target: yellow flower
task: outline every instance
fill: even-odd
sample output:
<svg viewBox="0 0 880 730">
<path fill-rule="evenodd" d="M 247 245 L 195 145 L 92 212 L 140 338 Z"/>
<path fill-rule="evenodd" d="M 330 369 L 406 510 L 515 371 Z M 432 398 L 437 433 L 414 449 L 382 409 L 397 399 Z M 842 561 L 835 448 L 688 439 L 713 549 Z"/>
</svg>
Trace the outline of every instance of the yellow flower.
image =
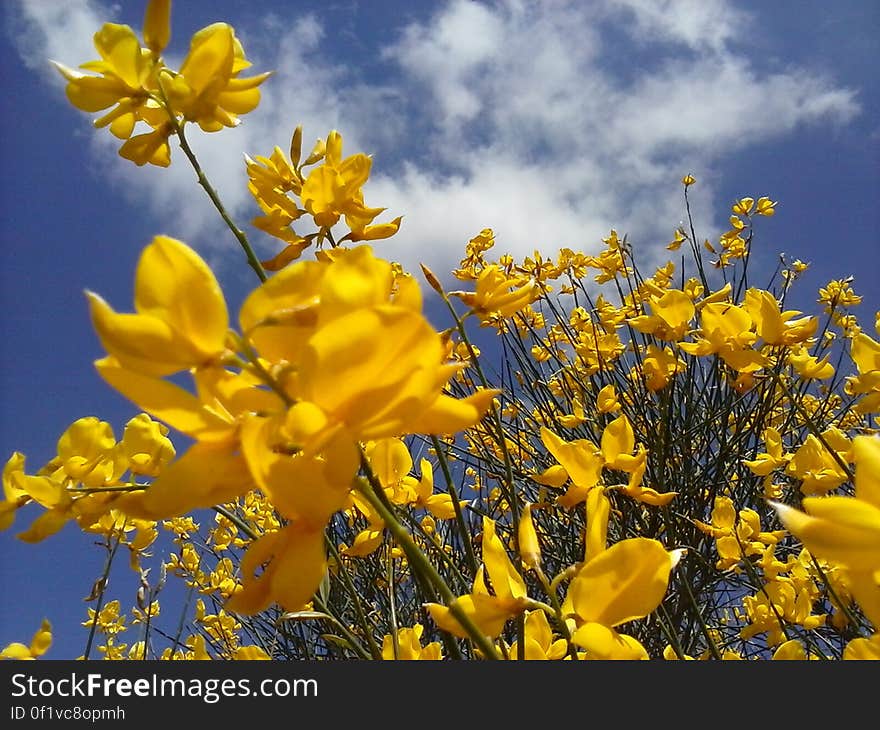
<svg viewBox="0 0 880 730">
<path fill-rule="evenodd" d="M 817 557 L 842 566 L 848 571 L 846 580 L 851 592 L 875 626 L 880 626 L 880 517 L 880 438 L 872 436 L 856 436 L 852 449 L 855 462 L 855 496 L 806 497 L 803 501 L 804 512 L 777 502 L 771 502 L 784 526 L 801 541 L 809 551 Z"/>
<path fill-rule="evenodd" d="M 121 139 L 128 139 L 138 121 L 155 121 L 157 111 L 161 113 L 159 105 L 152 97 L 152 92 L 157 89 L 155 73 L 160 66 L 158 54 L 161 50 L 157 43 L 161 38 L 161 20 L 158 13 L 161 4 L 154 1 L 147 8 L 147 18 L 150 23 L 150 40 L 157 49 L 142 49 L 138 38 L 129 26 L 106 22 L 92 39 L 101 59 L 82 64 L 80 68 L 100 75 L 94 76 L 85 74 L 57 62 L 52 63 L 67 81 L 66 93 L 69 100 L 76 108 L 88 112 L 97 112 L 113 106 L 113 109 L 95 122 L 96 127 L 109 126 L 111 133 Z"/>
<path fill-rule="evenodd" d="M 686 366 L 668 347 L 661 349 L 650 343 L 646 349 L 642 362 L 642 369 L 647 389 L 652 392 L 660 391 L 667 386 L 676 373 L 684 370 Z"/>
<path fill-rule="evenodd" d="M 774 215 L 777 202 L 771 201 L 768 197 L 764 196 L 758 199 L 756 204 L 755 211 L 756 214 L 768 217 Z"/>
<path fill-rule="evenodd" d="M 589 440 L 581 439 L 567 443 L 546 427 L 542 427 L 540 433 L 543 444 L 564 470 L 565 475 L 572 480 L 572 486 L 565 495 L 558 500 L 562 506 L 571 507 L 587 498 L 589 491 L 599 483 L 603 464 L 602 455 L 597 446 Z"/>
<path fill-rule="evenodd" d="M 846 472 L 822 442 L 814 434 L 809 434 L 803 443 L 792 456 L 786 468 L 786 473 L 803 481 L 800 488 L 805 495 L 825 494 L 846 481 L 848 477 Z"/>
<path fill-rule="evenodd" d="M 7 461 L 3 468 L 2 477 L 4 499 L 0 504 L 0 530 L 9 529 L 14 522 L 17 510 L 29 501 L 30 497 L 25 489 L 18 485 L 16 475 L 24 474 L 25 456 L 19 452 L 14 452 Z"/>
<path fill-rule="evenodd" d="M 383 636 L 382 649 L 382 659 L 387 660 L 438 660 L 442 659 L 441 647 L 439 642 L 431 642 L 422 648 L 421 638 L 425 627 L 417 623 L 410 628 L 400 628 L 397 632 L 397 653 L 395 657 L 395 642 L 391 635 Z"/>
<path fill-rule="evenodd" d="M 751 345 L 758 339 L 753 331 L 754 323 L 748 312 L 743 308 L 720 301 L 711 301 L 707 304 L 705 299 L 701 304 L 701 328 L 702 338 L 693 343 L 681 342 L 678 347 L 693 356 L 719 355 L 728 366 L 741 373 L 754 372 L 764 367 L 765 359 L 759 352 L 752 350 Z"/>
<path fill-rule="evenodd" d="M 483 268 L 476 279 L 476 292 L 450 292 L 458 297 L 478 315 L 482 324 L 488 324 L 493 317 L 507 318 L 512 316 L 527 306 L 534 298 L 537 293 L 536 286 L 530 277 L 523 275 L 510 277 L 495 264 Z"/>
<path fill-rule="evenodd" d="M 420 460 L 421 477 L 415 485 L 415 499 L 413 506 L 426 508 L 434 518 L 442 520 L 454 519 L 456 515 L 455 505 L 450 494 L 444 493 L 434 493 L 434 487 L 433 468 L 429 461 L 425 459 Z M 464 508 L 470 500 L 459 500 L 459 507 Z"/>
<path fill-rule="evenodd" d="M 829 355 L 827 355 L 820 360 L 810 355 L 806 348 L 801 347 L 799 350 L 793 351 L 789 354 L 789 362 L 800 377 L 805 380 L 814 379 L 822 380 L 830 378 L 835 374 L 835 367 L 829 362 Z"/>
<path fill-rule="evenodd" d="M 880 441 L 877 437 L 857 436 L 852 444 L 856 462 L 856 491 L 854 497 L 835 496 L 804 498 L 803 503 L 805 513 L 778 502 L 772 503 L 784 525 L 804 542 L 805 546 L 818 557 L 832 561 L 853 569 L 872 570 L 880 566 Z"/>
<path fill-rule="evenodd" d="M 788 311 L 782 312 L 774 296 L 765 290 L 751 288 L 746 293 L 743 309 L 749 314 L 754 324 L 756 333 L 769 345 L 781 345 L 790 346 L 804 341 L 814 334 L 818 325 L 818 317 L 803 317 L 799 319 L 793 319 L 800 311 Z"/>
<path fill-rule="evenodd" d="M 182 63 L 178 73 L 162 78 L 173 112 L 182 115 L 185 120 L 195 122 L 206 132 L 215 132 L 225 127 L 234 127 L 240 123 L 239 115 L 250 112 L 258 105 L 260 98 L 259 86 L 270 76 L 271 71 L 251 77 L 239 77 L 239 73 L 251 66 L 232 27 L 219 21 L 197 31 L 192 38 L 189 51 Z"/>
<path fill-rule="evenodd" d="M 170 39 L 170 18 L 171 0 L 150 0 L 146 8 L 143 26 L 143 35 L 145 43 L 151 52 L 157 55 L 166 47 Z"/>
<path fill-rule="evenodd" d="M 127 460 L 128 466 L 132 473 L 150 476 L 157 476 L 165 466 L 175 455 L 175 450 L 173 444 L 167 436 L 168 428 L 164 425 L 151 419 L 148 415 L 142 413 L 130 420 L 126 425 L 120 447 Z"/>
<path fill-rule="evenodd" d="M 99 487 L 114 483 L 123 473 L 128 466 L 127 459 L 116 449 L 116 442 L 111 425 L 94 417 L 86 417 L 75 420 L 58 440 L 57 457 L 63 475 L 88 487 Z M 57 472 L 53 476 L 64 478 Z"/>
<path fill-rule="evenodd" d="M 167 68 L 160 55 L 170 39 L 170 0 L 150 0 L 145 13 L 143 32 L 145 48 L 130 27 L 107 22 L 94 36 L 94 44 L 102 58 L 79 66 L 98 75 L 88 75 L 54 62 L 55 66 L 67 81 L 67 95 L 72 104 L 83 111 L 94 112 L 113 107 L 94 123 L 99 127 L 108 126 L 112 134 L 125 141 L 118 153 L 139 165 L 151 164 L 166 167 L 170 164 L 169 136 L 176 132 L 177 118 L 198 123 L 204 131 L 211 132 L 238 124 L 238 115 L 251 111 L 259 102 L 259 85 L 271 74 L 239 79 L 239 73 L 250 65 L 232 28 L 224 23 L 216 23 L 197 32 L 192 40 L 190 50 L 179 72 Z M 138 123 L 144 123 L 151 131 L 133 135 Z"/>
<path fill-rule="evenodd" d="M 844 649 L 843 660 L 880 660 L 880 631 L 867 638 L 857 638 L 850 641 Z"/>
<path fill-rule="evenodd" d="M 642 459 L 641 453 L 633 455 L 636 445 L 634 432 L 631 424 L 626 415 L 622 415 L 605 425 L 601 439 L 601 454 L 605 468 L 623 471 L 628 473 L 633 471 L 639 466 Z"/>
<path fill-rule="evenodd" d="M 143 250 L 136 270 L 134 302 L 136 314 L 118 314 L 98 294 L 87 292 L 93 324 L 104 348 L 127 370 L 153 376 L 163 376 L 185 369 L 207 365 L 217 359 L 224 352 L 228 321 L 227 309 L 222 292 L 211 270 L 195 252 L 180 241 L 159 235 Z"/>
<path fill-rule="evenodd" d="M 366 208 L 361 189 L 369 177 L 371 166 L 371 157 L 361 153 L 342 158 L 342 137 L 336 130 L 332 130 L 326 139 L 323 164 L 311 170 L 304 182 L 300 193 L 304 209 L 314 218 L 316 225 L 322 229 L 331 229 L 343 215 L 352 232 L 363 233 L 368 226 L 385 208 Z"/>
<path fill-rule="evenodd" d="M 518 540 L 520 549 L 521 559 L 525 566 L 532 568 L 540 567 L 541 557 L 540 543 L 534 525 L 532 518 L 532 503 L 526 503 L 520 515 L 518 530 Z"/>
<path fill-rule="evenodd" d="M 588 560 L 572 579 L 563 606 L 564 613 L 573 617 L 577 627 L 572 636 L 572 642 L 587 650 L 588 659 L 647 659 L 648 655 L 640 643 L 631 637 L 619 634 L 614 627 L 646 616 L 655 610 L 662 600 L 668 586 L 669 575 L 681 556 L 679 551 L 668 552 L 658 541 L 645 538 L 630 538 L 619 542 Z"/>
<path fill-rule="evenodd" d="M 751 212 L 755 203 L 754 199 L 750 197 L 744 197 L 736 202 L 732 207 L 732 211 L 735 215 L 744 216 L 748 216 Z"/>
<path fill-rule="evenodd" d="M 271 660 L 271 656 L 263 649 L 257 646 L 251 645 L 250 646 L 238 647 L 232 654 L 232 659 L 238 661 Z"/>
<path fill-rule="evenodd" d="M 355 442 L 343 432 L 335 434 L 322 444 L 319 454 L 305 448 L 291 454 L 286 447 L 301 440 L 292 437 L 291 421 L 302 421 L 298 415 L 309 408 L 309 404 L 301 403 L 290 408 L 283 426 L 279 419 L 266 418 L 256 415 L 246 417 L 240 431 L 241 448 L 250 474 L 278 511 L 286 518 L 319 528 L 336 512 L 345 506 L 351 483 L 359 464 L 359 454 Z"/>
<path fill-rule="evenodd" d="M 524 659 L 528 661 L 533 660 L 558 660 L 566 656 L 568 646 L 567 641 L 554 635 L 544 610 L 533 610 L 525 613 L 524 626 L 525 641 L 524 646 Z M 512 657 L 518 656 L 518 649 L 517 642 L 513 642 L 508 653 Z"/>
<path fill-rule="evenodd" d="M 483 564 L 477 574 L 472 593 L 455 598 L 455 604 L 485 635 L 494 638 L 500 634 L 506 622 L 523 611 L 526 605 L 527 593 L 525 582 L 508 557 L 503 544 L 496 532 L 494 520 L 484 516 L 482 545 L 483 555 Z M 462 638 L 469 636 L 449 608 L 440 604 L 426 603 L 426 608 L 437 625 L 442 629 Z M 483 579 L 484 570 L 489 576 L 495 594 L 490 596 Z"/>
<path fill-rule="evenodd" d="M 227 610 L 248 615 L 260 612 L 274 601 L 289 611 L 301 610 L 311 599 L 324 576 L 326 569 L 326 560 L 323 525 L 317 528 L 304 523 L 295 522 L 277 531 L 266 533 L 250 545 L 241 562 L 242 588 L 231 597 L 226 605 Z"/>
<path fill-rule="evenodd" d="M 775 469 L 786 466 L 792 456 L 785 453 L 782 444 L 782 438 L 778 430 L 769 426 L 763 433 L 763 438 L 767 451 L 758 454 L 755 460 L 743 460 L 743 464 L 749 468 L 753 473 L 759 476 L 769 476 Z"/>
<path fill-rule="evenodd" d="M 249 470 L 248 460 L 250 440 L 239 444 L 239 432 L 243 422 L 248 421 L 248 436 L 269 419 L 248 416 L 257 413 L 282 411 L 282 401 L 273 393 L 256 387 L 257 381 L 250 376 L 216 368 L 204 369 L 195 373 L 198 395 L 193 395 L 173 383 L 125 370 L 112 356 L 96 362 L 96 366 L 104 380 L 147 412 L 196 441 L 180 458 L 164 468 L 148 489 L 122 496 L 116 504 L 131 516 L 156 519 L 181 515 L 193 509 L 226 502 L 245 493 L 272 472 L 276 462 L 269 458 L 259 461 L 260 469 Z"/>
<path fill-rule="evenodd" d="M 646 303 L 653 314 L 631 318 L 627 321 L 638 331 L 647 334 L 651 334 L 662 340 L 677 342 L 683 339 L 688 332 L 690 320 L 694 317 L 695 307 L 690 297 L 682 290 L 670 289 L 658 297 L 651 297 Z"/>
<path fill-rule="evenodd" d="M 857 305 L 862 302 L 862 297 L 856 294 L 851 285 L 851 278 L 843 280 L 832 280 L 827 283 L 826 286 L 819 289 L 819 297 L 816 302 L 826 305 L 825 311 L 830 312 L 837 307 L 848 308 Z"/>
<path fill-rule="evenodd" d="M 865 414 L 880 411 L 880 344 L 864 333 L 859 333 L 851 340 L 850 353 L 859 374 L 848 378 L 846 385 L 846 392 L 851 395 L 859 395 L 864 396 L 856 403 L 856 411 Z"/>
<path fill-rule="evenodd" d="M 612 413 L 617 411 L 621 408 L 618 395 L 613 384 L 610 384 L 603 387 L 598 393 L 596 397 L 596 407 L 600 413 Z"/>
<path fill-rule="evenodd" d="M 16 642 L 10 644 L 0 651 L 0 659 L 25 660 L 34 660 L 45 654 L 51 645 L 52 641 L 51 624 L 47 619 L 43 619 L 40 627 L 33 637 L 29 646 Z"/>
</svg>

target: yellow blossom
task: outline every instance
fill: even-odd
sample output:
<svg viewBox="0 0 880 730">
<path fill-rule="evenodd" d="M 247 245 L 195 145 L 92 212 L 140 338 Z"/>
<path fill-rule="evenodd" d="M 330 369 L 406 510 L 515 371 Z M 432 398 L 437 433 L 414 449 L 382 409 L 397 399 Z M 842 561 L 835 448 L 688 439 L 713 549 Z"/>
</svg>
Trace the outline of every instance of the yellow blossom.
<svg viewBox="0 0 880 730">
<path fill-rule="evenodd" d="M 189 51 L 182 63 L 178 73 L 163 81 L 173 110 L 182 115 L 185 120 L 195 122 L 206 132 L 215 132 L 225 127 L 234 127 L 240 123 L 239 115 L 250 112 L 258 105 L 260 98 L 259 86 L 270 76 L 271 71 L 251 77 L 239 77 L 240 73 L 251 65 L 247 59 L 233 28 L 226 23 L 218 22 L 197 31 L 192 38 Z"/>
<path fill-rule="evenodd" d="M 617 633 L 614 627 L 646 616 L 656 609 L 666 592 L 670 573 L 680 557 L 680 553 L 667 551 L 658 541 L 645 538 L 630 538 L 619 542 L 587 561 L 573 578 L 563 605 L 563 612 L 575 618 L 577 627 L 573 634 L 572 641 L 587 650 L 589 659 L 648 659 L 647 653 L 640 643 L 631 637 Z"/>
<path fill-rule="evenodd" d="M 485 635 L 494 638 L 500 634 L 507 620 L 522 612 L 526 604 L 527 594 L 525 582 L 510 560 L 496 531 L 495 521 L 484 516 L 482 545 L 483 553 L 483 565 L 477 575 L 472 593 L 455 598 L 455 604 Z M 428 602 L 425 607 L 440 628 L 461 637 L 468 635 L 448 606 Z M 483 577 L 484 570 L 488 574 L 495 593 L 491 595 L 486 588 Z"/>
<path fill-rule="evenodd" d="M 0 660 L 4 659 L 19 660 L 34 660 L 44 655 L 51 645 L 52 641 L 52 631 L 50 622 L 44 618 L 40 627 L 33 637 L 29 646 L 16 642 L 7 645 L 0 653 Z"/>
<path fill-rule="evenodd" d="M 808 497 L 802 501 L 805 513 L 778 502 L 771 502 L 784 525 L 816 556 L 844 567 L 847 571 L 846 581 L 850 590 L 876 628 L 880 623 L 880 586 L 878 568 L 880 564 L 880 438 L 873 436 L 857 436 L 853 442 L 853 453 L 856 466 L 855 475 L 855 495 L 851 497 L 838 496 Z"/>
<path fill-rule="evenodd" d="M 417 622 L 412 628 L 407 627 L 398 629 L 397 636 L 397 652 L 395 656 L 395 641 L 391 635 L 383 636 L 382 647 L 382 659 L 387 660 L 442 660 L 441 646 L 439 642 L 431 642 L 423 647 L 421 643 L 421 637 L 425 628 Z"/>
<path fill-rule="evenodd" d="M 451 294 L 457 296 L 477 314 L 483 324 L 487 324 L 492 316 L 505 318 L 511 317 L 530 303 L 537 292 L 534 283 L 530 277 L 521 275 L 509 278 L 497 265 L 489 265 L 482 269 L 477 278 L 475 292 L 451 292 Z"/>
<path fill-rule="evenodd" d="M 802 445 L 794 452 L 786 468 L 786 473 L 801 480 L 801 491 L 807 495 L 824 494 L 835 488 L 847 480 L 847 473 L 825 446 L 814 434 L 809 434 Z"/>
<path fill-rule="evenodd" d="M 181 241 L 158 235 L 143 251 L 137 265 L 134 300 L 136 314 L 118 314 L 97 294 L 87 291 L 93 324 L 104 347 L 125 368 L 135 372 L 156 376 L 166 375 L 191 367 L 203 366 L 213 361 L 224 351 L 228 320 L 226 305 L 220 288 L 213 274 L 201 258 Z"/>
</svg>

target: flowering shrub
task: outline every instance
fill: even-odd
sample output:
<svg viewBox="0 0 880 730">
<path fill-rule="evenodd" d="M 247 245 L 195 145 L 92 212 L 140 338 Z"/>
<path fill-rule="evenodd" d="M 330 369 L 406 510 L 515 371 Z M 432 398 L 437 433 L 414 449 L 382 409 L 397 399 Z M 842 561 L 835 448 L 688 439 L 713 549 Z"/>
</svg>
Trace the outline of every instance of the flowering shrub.
<svg viewBox="0 0 880 730">
<path fill-rule="evenodd" d="M 379 257 L 373 243 L 397 234 L 403 218 L 376 223 L 384 208 L 367 207 L 363 192 L 372 163 L 366 154 L 343 155 L 343 137 L 334 129 L 302 160 L 302 128 L 295 129 L 289 150 L 245 158 L 248 187 L 260 211 L 251 224 L 285 244 L 275 257 L 261 262 L 211 186 L 185 138 L 188 123 L 211 133 L 233 126 L 259 103 L 259 87 L 271 74 L 241 75 L 250 65 L 232 27 L 218 22 L 197 32 L 179 71 L 166 66 L 161 54 L 169 39 L 170 1 L 149 1 L 141 41 L 130 27 L 106 23 L 93 38 L 100 58 L 75 70 L 56 64 L 67 81 L 68 99 L 123 141 L 119 155 L 139 165 L 169 166 L 171 138 L 179 144 L 259 280 L 231 323 L 224 294 L 208 265 L 186 243 L 159 235 L 144 248 L 134 274 L 133 312 L 116 312 L 98 293 L 86 292 L 92 323 L 107 355 L 94 363 L 101 377 L 140 409 L 116 439 L 112 425 L 92 415 L 77 420 L 59 437 L 56 457 L 34 471 L 16 451 L 3 468 L 2 530 L 38 511 L 19 537 L 29 543 L 47 539 L 69 522 L 99 537 L 108 554 L 107 571 L 92 587 L 86 657 L 189 659 L 880 659 L 880 441 L 875 426 L 880 403 L 880 344 L 850 312 L 860 301 L 847 281 L 832 281 L 819 292 L 817 315 L 787 309 L 786 301 L 805 265 L 795 260 L 760 289 L 747 274 L 760 220 L 777 212 L 770 197 L 744 197 L 732 206 L 729 229 L 715 242 L 699 241 L 692 226 L 677 228 L 667 248 L 680 259 L 645 273 L 624 238 L 612 229 L 597 256 L 567 249 L 523 259 L 494 254 L 494 232 L 486 228 L 469 241 L 455 276 L 464 289 L 451 292 L 424 266 L 420 278 Z M 113 558 L 126 552 L 140 585 L 129 613 L 106 589 Z M 5 658 L 37 658 L 50 649 L 51 625 L 45 619 L 28 647 L 16 642 L 2 651 Z M 423 279 L 448 307 L 449 328 L 438 333 L 423 314 Z M 198 599 L 178 609 L 163 603 L 168 581 L 181 581 Z M 181 454 L 172 442 L 179 433 L 190 444 Z M 495 334 L 484 355 L 475 340 Z M 682 178 L 685 201 L 695 178 Z M 159 628 L 167 615 L 178 632 Z"/>
</svg>

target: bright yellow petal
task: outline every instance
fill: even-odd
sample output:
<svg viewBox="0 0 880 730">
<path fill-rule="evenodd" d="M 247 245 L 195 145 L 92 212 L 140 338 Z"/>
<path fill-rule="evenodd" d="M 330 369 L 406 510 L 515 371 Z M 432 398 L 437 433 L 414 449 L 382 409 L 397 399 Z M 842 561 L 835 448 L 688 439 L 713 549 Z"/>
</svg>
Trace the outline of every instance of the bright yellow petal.
<svg viewBox="0 0 880 730">
<path fill-rule="evenodd" d="M 50 509 L 43 513 L 32 522 L 28 529 L 16 536 L 21 540 L 28 543 L 37 543 L 55 534 L 63 528 L 72 517 L 72 514 L 68 510 L 54 509 Z"/>
<path fill-rule="evenodd" d="M 605 465 L 611 468 L 621 468 L 618 463 L 619 457 L 631 455 L 635 447 L 635 439 L 633 430 L 629 420 L 625 415 L 621 415 L 605 427 L 601 439 L 601 446 L 602 456 L 605 461 Z"/>
<path fill-rule="evenodd" d="M 170 12 L 171 0 L 150 0 L 146 8 L 143 27 L 144 43 L 152 51 L 158 55 L 167 45 L 170 38 Z"/>
<path fill-rule="evenodd" d="M 227 23 L 218 22 L 201 29 L 192 38 L 190 49 L 180 68 L 180 73 L 194 93 L 198 95 L 211 88 L 222 88 L 228 81 L 232 74 L 234 57 L 233 30 Z"/>
<path fill-rule="evenodd" d="M 47 619 L 43 619 L 40 627 L 32 639 L 30 649 L 31 654 L 36 657 L 42 656 L 50 648 L 52 641 L 52 635 L 51 624 Z"/>
<path fill-rule="evenodd" d="M 285 535 L 282 552 L 274 558 L 271 573 L 271 595 L 285 610 L 292 611 L 301 609 L 311 600 L 321 584 L 327 569 L 323 526 L 318 529 L 295 523 L 284 529 Z"/>
<path fill-rule="evenodd" d="M 105 23 L 94 36 L 94 44 L 104 60 L 109 64 L 113 74 L 119 77 L 128 87 L 135 89 L 141 85 L 141 73 L 142 63 L 140 42 L 132 29 L 126 25 L 111 23 Z"/>
<path fill-rule="evenodd" d="M 242 588 L 228 600 L 226 606 L 227 610 L 246 615 L 253 615 L 267 608 L 272 599 L 270 593 L 270 572 L 262 567 L 270 562 L 283 541 L 282 531 L 266 532 L 249 545 L 241 561 Z"/>
<path fill-rule="evenodd" d="M 559 488 L 563 486 L 569 477 L 568 473 L 560 463 L 549 467 L 539 474 L 533 475 L 532 480 L 540 484 Z"/>
<path fill-rule="evenodd" d="M 784 526 L 801 541 L 810 552 L 817 557 L 838 563 L 854 570 L 871 570 L 880 565 L 880 509 L 860 499 L 838 496 L 804 498 L 803 503 L 806 513 L 780 503 L 771 502 Z"/>
<path fill-rule="evenodd" d="M 876 629 L 880 626 L 880 567 L 880 559 L 874 563 L 873 569 L 862 571 L 849 570 L 846 578 L 846 582 L 851 594 L 866 616 Z"/>
<path fill-rule="evenodd" d="M 139 314 L 117 313 L 97 294 L 87 291 L 91 320 L 101 343 L 108 353 L 129 370 L 157 377 L 163 376 L 185 369 L 192 364 L 191 354 L 166 322 L 156 318 Z"/>
<path fill-rule="evenodd" d="M 852 451 L 855 464 L 855 496 L 860 499 L 880 509 L 880 439 L 876 436 L 867 436 L 861 435 L 854 438 L 852 444 Z"/>
<path fill-rule="evenodd" d="M 780 644 L 772 655 L 772 660 L 783 660 L 787 661 L 794 660 L 807 660 L 806 651 L 800 641 L 793 639 Z"/>
<path fill-rule="evenodd" d="M 866 374 L 871 372 L 880 371 L 880 343 L 874 340 L 863 332 L 860 332 L 853 338 L 850 351 L 851 356 L 860 374 Z"/>
<path fill-rule="evenodd" d="M 376 529 L 372 528 L 367 528 L 356 535 L 351 545 L 342 551 L 344 555 L 356 557 L 364 557 L 373 553 L 383 544 L 385 532 L 383 528 Z"/>
<path fill-rule="evenodd" d="M 227 444 L 216 445 L 196 442 L 180 459 L 168 465 L 147 490 L 122 497 L 115 503 L 121 510 L 134 517 L 157 520 L 185 514 L 195 509 L 226 503 L 244 494 L 254 487 L 254 480 L 249 471 L 245 459 Z"/>
<path fill-rule="evenodd" d="M 248 419 L 242 426 L 240 436 L 242 449 L 251 473 L 257 484 L 269 497 L 274 505 L 286 518 L 305 522 L 315 527 L 323 526 L 334 513 L 344 507 L 352 481 L 357 471 L 359 460 L 357 448 L 353 441 L 349 441 L 346 448 L 334 451 L 334 459 L 328 461 L 323 458 L 302 453 L 293 456 L 273 451 L 271 439 L 272 425 L 269 419 L 254 417 Z M 333 469 L 347 472 L 344 480 L 332 481 Z"/>
<path fill-rule="evenodd" d="M 650 657 L 640 643 L 631 637 L 619 634 L 614 629 L 599 623 L 589 622 L 577 629 L 572 636 L 572 642 L 586 650 L 589 659 L 600 660 L 646 660 Z"/>
<path fill-rule="evenodd" d="M 670 572 L 673 566 L 673 558 L 660 542 L 646 538 L 632 538 L 621 541 L 594 557 L 580 569 L 570 585 L 569 592 L 574 611 L 586 622 L 593 622 L 608 626 L 614 626 L 636 619 L 645 617 L 657 608 L 667 589 Z"/>
<path fill-rule="evenodd" d="M 532 517 L 532 503 L 526 503 L 520 515 L 518 531 L 518 539 L 522 561 L 525 565 L 533 568 L 540 566 L 541 558 L 540 544 Z"/>
<path fill-rule="evenodd" d="M 456 433 L 479 422 L 490 408 L 493 400 L 501 391 L 494 389 L 484 389 L 464 398 L 455 398 L 441 394 L 415 418 L 410 422 L 410 430 L 414 433 L 439 435 Z"/>
<path fill-rule="evenodd" d="M 586 517 L 587 521 L 585 539 L 585 560 L 588 561 L 597 556 L 606 549 L 607 541 L 607 529 L 610 512 L 610 501 L 602 487 L 596 487 L 591 489 L 586 498 Z"/>
<path fill-rule="evenodd" d="M 5 647 L 0 653 L 0 659 L 13 660 L 31 660 L 35 658 L 31 655 L 30 648 L 19 642 L 13 642 Z"/>
<path fill-rule="evenodd" d="M 542 427 L 540 432 L 542 441 L 547 449 L 564 468 L 574 483 L 579 487 L 589 489 L 596 485 L 600 479 L 602 466 L 602 456 L 598 454 L 595 444 L 585 439 L 572 442 L 565 442 L 549 429 Z"/>
<path fill-rule="evenodd" d="M 227 310 L 222 291 L 210 268 L 196 252 L 180 241 L 164 236 L 156 236 L 144 250 L 138 263 L 135 286 L 135 308 L 139 313 L 156 317 L 166 322 L 191 345 L 195 353 L 206 359 L 222 352 L 229 323 Z"/>
<path fill-rule="evenodd" d="M 493 596 L 474 594 L 467 594 L 456 598 L 456 604 L 484 635 L 494 638 L 500 634 L 505 624 L 517 611 L 511 609 L 508 603 Z M 467 633 L 454 616 L 448 607 L 433 603 L 426 603 L 425 607 L 439 628 L 461 638 L 469 637 Z"/>
<path fill-rule="evenodd" d="M 244 647 L 240 647 L 234 651 L 232 656 L 233 660 L 271 660 L 271 656 L 258 646 L 248 646 Z"/>
<path fill-rule="evenodd" d="M 844 650 L 843 657 L 844 660 L 871 660 L 880 661 L 880 633 L 876 633 L 872 637 L 866 638 L 857 638 L 849 642 Z"/>
<path fill-rule="evenodd" d="M 483 518 L 482 558 L 496 595 L 500 598 L 523 598 L 527 594 L 525 582 L 510 560 L 502 542 L 496 533 L 495 522 L 487 517 Z"/>
<path fill-rule="evenodd" d="M 233 432 L 233 424 L 211 411 L 204 408 L 198 398 L 172 383 L 126 369 L 112 356 L 95 362 L 95 366 L 102 378 L 115 389 L 143 410 L 177 430 L 198 440 L 217 442 L 229 440 Z"/>
<path fill-rule="evenodd" d="M 387 438 L 372 443 L 366 450 L 367 455 L 374 473 L 378 478 L 383 487 L 389 488 L 394 486 L 402 480 L 410 471 L 413 467 L 413 461 L 408 448 L 400 438 Z"/>
</svg>

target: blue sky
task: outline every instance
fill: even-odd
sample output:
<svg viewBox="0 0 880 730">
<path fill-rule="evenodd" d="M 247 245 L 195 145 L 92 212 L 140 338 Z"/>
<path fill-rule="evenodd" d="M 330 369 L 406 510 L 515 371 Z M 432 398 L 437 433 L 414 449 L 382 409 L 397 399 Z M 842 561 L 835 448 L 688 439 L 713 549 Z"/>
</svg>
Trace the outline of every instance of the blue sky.
<svg viewBox="0 0 880 730">
<path fill-rule="evenodd" d="M 405 216 L 399 235 L 374 247 L 414 271 L 424 261 L 439 275 L 457 264 L 467 240 L 486 227 L 494 228 L 499 249 L 521 256 L 566 246 L 594 252 L 611 227 L 627 235 L 647 262 L 660 260 L 684 214 L 679 179 L 690 172 L 699 180 L 691 193 L 698 235 L 713 238 L 724 229 L 732 200 L 745 195 L 779 200 L 777 216 L 760 221 L 758 262 L 773 267 L 779 251 L 811 263 L 795 301 L 805 310 L 812 308 L 817 286 L 853 274 L 855 287 L 865 298 L 858 314 L 869 324 L 880 305 L 877 256 L 880 246 L 880 91 L 877 80 L 880 4 L 855 0 L 762 3 L 743 0 L 597 0 L 593 2 L 253 2 L 191 0 L 174 3 L 168 62 L 180 62 L 196 29 L 221 19 L 234 25 L 256 72 L 273 69 L 260 107 L 237 128 L 213 135 L 192 134 L 192 142 L 209 176 L 242 227 L 257 213 L 247 193 L 242 157 L 287 147 L 293 127 L 303 124 L 306 147 L 335 127 L 343 134 L 346 154 L 361 151 L 374 155 L 373 174 L 365 189 L 366 203 L 389 208 L 379 221 Z M 58 435 L 77 417 L 96 414 L 120 431 L 136 409 L 100 382 L 91 364 L 102 353 L 88 321 L 83 289 L 94 289 L 120 310 L 131 309 L 133 270 L 142 247 L 159 232 L 183 239 L 202 253 L 215 269 L 233 313 L 256 280 L 176 148 L 171 169 L 141 169 L 116 156 L 117 141 L 68 104 L 50 58 L 74 67 L 97 56 L 90 37 L 106 21 L 128 23 L 140 34 L 144 2 L 103 3 L 92 0 L 10 0 L 3 4 L 4 87 L 2 208 L 5 224 L 0 311 L 2 353 L 0 439 L 4 459 L 18 449 L 34 470 L 52 456 Z M 58 631 L 49 658 L 74 658 L 83 651 L 84 596 L 102 568 L 102 555 L 72 528 L 34 547 L 13 537 L 29 518 L 22 514 L 12 530 L 0 534 L 0 644 L 28 640 L 45 615 Z M 260 255 L 276 253 L 278 245 L 252 232 Z"/>
</svg>

